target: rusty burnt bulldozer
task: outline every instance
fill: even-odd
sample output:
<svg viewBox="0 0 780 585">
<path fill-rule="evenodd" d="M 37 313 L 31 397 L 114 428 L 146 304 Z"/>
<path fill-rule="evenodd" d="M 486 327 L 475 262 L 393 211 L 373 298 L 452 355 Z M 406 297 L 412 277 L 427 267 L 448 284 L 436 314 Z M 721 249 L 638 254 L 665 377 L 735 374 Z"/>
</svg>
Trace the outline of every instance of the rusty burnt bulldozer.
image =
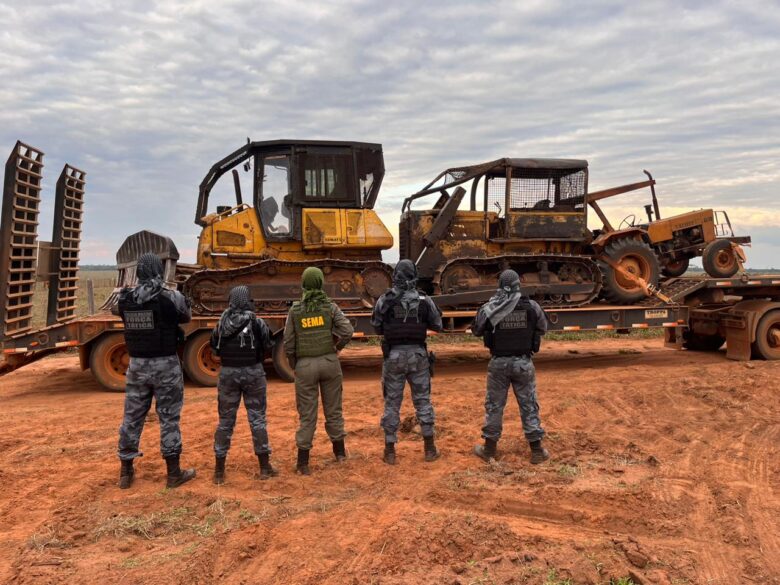
<svg viewBox="0 0 780 585">
<path fill-rule="evenodd" d="M 651 294 L 659 281 L 659 263 L 643 229 L 636 227 L 595 234 L 587 227 L 588 165 L 586 160 L 502 158 L 484 164 L 447 169 L 421 190 L 404 200 L 400 228 L 400 257 L 416 261 L 424 285 L 431 294 L 452 295 L 494 287 L 497 273 L 506 268 L 516 269 L 523 283 L 536 286 L 536 298 L 546 306 L 580 306 L 596 300 L 600 295 L 610 302 L 621 304 L 636 302 Z M 419 211 L 410 209 L 415 201 L 433 195 L 439 196 L 432 208 Z M 466 184 L 469 188 L 468 210 L 460 207 L 467 194 Z"/>
</svg>

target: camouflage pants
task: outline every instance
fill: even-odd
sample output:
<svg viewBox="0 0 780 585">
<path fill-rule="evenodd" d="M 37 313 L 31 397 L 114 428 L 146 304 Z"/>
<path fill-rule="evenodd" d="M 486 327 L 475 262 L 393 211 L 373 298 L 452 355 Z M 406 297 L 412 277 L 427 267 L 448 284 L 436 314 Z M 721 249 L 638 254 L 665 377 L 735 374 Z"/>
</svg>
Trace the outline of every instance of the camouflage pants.
<svg viewBox="0 0 780 585">
<path fill-rule="evenodd" d="M 434 436 L 434 411 L 431 401 L 431 386 L 430 367 L 426 350 L 421 348 L 391 349 L 383 364 L 382 376 L 384 400 L 384 412 L 379 425 L 385 430 L 385 442 L 397 443 L 397 433 L 400 422 L 400 412 L 405 384 L 408 380 L 410 386 L 412 399 L 417 418 L 420 424 L 422 436 Z"/>
<path fill-rule="evenodd" d="M 218 405 L 219 421 L 214 437 L 214 449 L 216 457 L 225 457 L 229 451 L 238 410 L 242 395 L 253 440 L 254 452 L 258 455 L 270 452 L 266 418 L 266 378 L 262 363 L 253 366 L 241 367 L 221 367 L 218 384 Z"/>
<path fill-rule="evenodd" d="M 511 383 L 519 406 L 523 429 L 526 439 L 530 442 L 541 439 L 544 435 L 539 415 L 539 406 L 537 401 L 535 369 L 532 359 L 525 357 L 492 357 L 488 365 L 487 388 L 485 402 L 485 424 L 482 430 L 483 438 L 497 440 L 501 438 L 503 423 L 503 414 L 508 396 L 508 390 Z"/>
<path fill-rule="evenodd" d="M 182 442 L 179 425 L 184 393 L 182 372 L 178 356 L 174 355 L 165 357 L 143 358 L 131 357 L 126 377 L 124 416 L 119 432 L 118 454 L 121 460 L 131 460 L 144 454 L 139 451 L 139 444 L 146 417 L 154 397 L 160 428 L 160 441 L 162 457 L 167 457 L 181 454 Z"/>
</svg>

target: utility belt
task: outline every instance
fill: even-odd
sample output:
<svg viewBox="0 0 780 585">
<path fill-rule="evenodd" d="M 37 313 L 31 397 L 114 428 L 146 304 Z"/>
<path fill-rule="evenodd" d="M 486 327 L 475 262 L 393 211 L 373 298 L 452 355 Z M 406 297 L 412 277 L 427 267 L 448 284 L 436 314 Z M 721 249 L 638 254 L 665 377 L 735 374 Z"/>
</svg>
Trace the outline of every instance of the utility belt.
<svg viewBox="0 0 780 585">
<path fill-rule="evenodd" d="M 414 343 L 397 343 L 393 345 L 388 344 L 384 339 L 381 345 L 384 359 L 385 358 L 389 357 L 390 351 L 393 349 L 417 349 L 417 348 L 425 350 L 427 353 L 427 344 L 425 343 L 420 344 Z"/>
<path fill-rule="evenodd" d="M 428 351 L 426 343 L 418 344 L 398 344 L 392 345 L 388 344 L 383 340 L 381 347 L 382 347 L 383 358 L 386 359 L 388 358 L 392 349 L 422 349 L 426 352 L 429 365 L 430 376 L 434 378 L 434 367 L 436 360 L 435 352 L 431 351 Z"/>
<path fill-rule="evenodd" d="M 500 357 L 523 358 L 532 359 L 533 354 L 529 352 L 527 353 L 508 354 L 491 352 L 491 357 L 496 357 L 496 358 Z"/>
</svg>

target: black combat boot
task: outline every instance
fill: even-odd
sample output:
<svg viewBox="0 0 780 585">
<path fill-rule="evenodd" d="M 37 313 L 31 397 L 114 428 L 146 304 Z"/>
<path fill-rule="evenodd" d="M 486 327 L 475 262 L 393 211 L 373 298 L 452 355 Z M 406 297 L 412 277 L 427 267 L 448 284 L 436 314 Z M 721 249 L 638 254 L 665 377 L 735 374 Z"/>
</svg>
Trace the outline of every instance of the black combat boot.
<svg viewBox="0 0 780 585">
<path fill-rule="evenodd" d="M 424 441 L 424 456 L 426 462 L 431 462 L 436 460 L 440 457 L 440 453 L 435 444 L 434 436 L 427 436 L 423 437 Z"/>
<path fill-rule="evenodd" d="M 298 448 L 298 452 L 296 468 L 296 472 L 301 475 L 305 475 L 307 476 L 311 474 L 309 467 L 309 450 L 299 449 Z"/>
<path fill-rule="evenodd" d="M 550 456 L 548 451 L 542 446 L 542 439 L 530 442 L 531 454 L 530 462 L 533 464 L 539 464 L 544 462 L 548 460 Z"/>
<path fill-rule="evenodd" d="M 332 442 L 332 446 L 334 455 L 337 461 L 340 462 L 345 461 L 347 458 L 344 439 L 340 439 Z"/>
<path fill-rule="evenodd" d="M 395 442 L 386 442 L 385 445 L 383 459 L 384 462 L 389 465 L 396 465 L 396 459 Z"/>
<path fill-rule="evenodd" d="M 225 479 L 225 469 L 226 457 L 216 457 L 215 462 L 215 467 L 214 476 L 213 480 L 214 484 L 220 485 L 224 483 Z"/>
<path fill-rule="evenodd" d="M 165 458 L 167 468 L 167 479 L 166 488 L 175 488 L 180 486 L 195 477 L 196 473 L 195 469 L 187 469 L 183 470 L 180 468 L 179 455 L 175 455 Z"/>
<path fill-rule="evenodd" d="M 474 454 L 481 458 L 486 462 L 488 462 L 496 457 L 497 447 L 497 441 L 495 440 L 485 438 L 484 445 L 476 445 L 474 448 Z"/>
<path fill-rule="evenodd" d="M 260 479 L 265 480 L 269 479 L 278 475 L 277 469 L 274 469 L 270 463 L 270 454 L 268 453 L 258 454 L 258 458 L 260 467 Z"/>
<path fill-rule="evenodd" d="M 119 485 L 120 489 L 126 489 L 130 488 L 133 482 L 134 476 L 133 460 L 131 459 L 129 460 L 121 460 L 121 468 L 120 472 Z"/>
</svg>

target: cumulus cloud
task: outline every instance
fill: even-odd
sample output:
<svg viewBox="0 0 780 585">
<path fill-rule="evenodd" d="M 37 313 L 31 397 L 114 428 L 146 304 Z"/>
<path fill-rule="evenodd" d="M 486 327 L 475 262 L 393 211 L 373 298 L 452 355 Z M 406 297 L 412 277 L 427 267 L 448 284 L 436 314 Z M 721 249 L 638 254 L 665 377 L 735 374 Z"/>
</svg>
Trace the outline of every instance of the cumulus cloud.
<svg viewBox="0 0 780 585">
<path fill-rule="evenodd" d="M 197 231 L 193 221 L 197 185 L 213 163 L 242 144 L 247 135 L 257 140 L 287 137 L 359 140 L 384 143 L 387 172 L 379 209 L 387 223 L 394 227 L 402 198 L 446 167 L 508 156 L 540 156 L 589 158 L 593 190 L 642 179 L 645 167 L 657 178 L 663 206 L 683 209 L 703 207 L 734 208 L 742 233 L 775 225 L 780 209 L 775 192 L 780 179 L 780 105 L 774 97 L 780 88 L 780 6 L 773 2 L 509 2 L 367 2 L 248 1 L 16 2 L 0 1 L 0 148 L 10 149 L 17 137 L 46 151 L 47 196 L 42 217 L 42 238 L 49 219 L 53 184 L 64 160 L 89 173 L 84 262 L 110 262 L 124 236 L 144 227 L 172 236 L 181 250 L 193 250 Z M 777 246 L 757 242 L 750 257 L 752 266 L 770 266 Z M 637 193 L 619 204 L 641 210 L 642 196 Z"/>
</svg>

